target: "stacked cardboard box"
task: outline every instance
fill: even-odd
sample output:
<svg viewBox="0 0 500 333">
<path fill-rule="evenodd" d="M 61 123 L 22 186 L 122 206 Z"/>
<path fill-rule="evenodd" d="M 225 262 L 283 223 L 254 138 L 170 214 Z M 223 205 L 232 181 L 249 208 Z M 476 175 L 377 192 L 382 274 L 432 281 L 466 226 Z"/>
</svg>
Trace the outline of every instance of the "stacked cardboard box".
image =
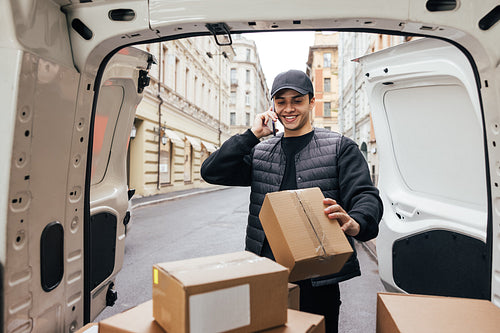
<svg viewBox="0 0 500 333">
<path fill-rule="evenodd" d="M 429 333 L 433 332 L 446 333 L 465 333 L 476 332 L 487 333 L 500 332 L 500 309 L 487 300 L 470 299 L 450 297 L 379 293 L 377 300 L 377 333 L 419 333 L 424 332 Z"/>
<path fill-rule="evenodd" d="M 153 318 L 152 311 L 152 301 L 149 301 L 129 310 L 106 319 L 99 323 L 99 333 L 166 333 Z M 322 316 L 301 312 L 289 309 L 288 312 L 288 320 L 286 324 L 281 326 L 265 330 L 266 333 L 324 333 L 324 320 Z M 97 333 L 97 330 L 93 332 L 91 333 Z"/>
<path fill-rule="evenodd" d="M 353 253 L 352 249 L 345 235 L 337 221 L 329 219 L 324 212 L 325 207 L 323 203 L 324 196 L 319 188 L 311 188 L 307 189 L 295 190 L 267 193 L 259 216 L 267 238 L 277 262 L 289 268 L 290 272 L 289 281 L 295 281 L 337 273 Z"/>
<path fill-rule="evenodd" d="M 286 268 L 269 259 L 257 256 L 249 252 L 239 252 L 209 257 L 192 259 L 154 265 L 153 270 L 153 315 L 157 322 L 169 333 L 186 332 L 220 332 L 224 331 L 239 332 L 249 332 L 261 330 L 285 324 L 287 319 L 288 272 Z"/>
</svg>

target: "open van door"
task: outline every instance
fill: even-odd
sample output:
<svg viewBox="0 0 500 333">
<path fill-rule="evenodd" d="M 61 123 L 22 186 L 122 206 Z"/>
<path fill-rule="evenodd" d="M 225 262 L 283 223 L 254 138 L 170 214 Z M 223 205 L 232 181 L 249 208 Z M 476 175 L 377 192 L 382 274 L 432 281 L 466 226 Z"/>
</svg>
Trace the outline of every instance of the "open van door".
<svg viewBox="0 0 500 333">
<path fill-rule="evenodd" d="M 370 103 L 377 141 L 380 165 L 379 186 L 385 209 L 377 244 L 380 275 L 386 289 L 414 293 L 490 299 L 491 281 L 491 235 L 488 231 L 488 174 L 482 110 L 474 70 L 465 54 L 455 46 L 440 40 L 423 38 L 359 58 L 366 77 L 366 87 Z"/>
<path fill-rule="evenodd" d="M 120 271 L 123 263 L 126 230 L 130 219 L 128 203 L 131 196 L 127 184 L 127 174 L 126 165 L 129 140 L 137 106 L 142 98 L 142 92 L 149 83 L 148 71 L 154 60 L 150 54 L 136 48 L 128 47 L 117 52 L 108 63 L 100 81 L 97 103 L 94 107 L 94 115 L 92 151 L 90 178 L 90 214 L 85 223 L 85 311 L 86 321 L 92 320 L 107 306 L 113 305 L 117 296 L 114 286 L 115 275 Z"/>
</svg>

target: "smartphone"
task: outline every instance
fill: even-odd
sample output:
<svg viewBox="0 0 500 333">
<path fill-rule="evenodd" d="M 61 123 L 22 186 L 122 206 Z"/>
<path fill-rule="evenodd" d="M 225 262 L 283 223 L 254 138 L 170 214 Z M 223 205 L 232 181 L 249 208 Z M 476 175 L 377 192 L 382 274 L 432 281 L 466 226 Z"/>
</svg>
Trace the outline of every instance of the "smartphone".
<svg viewBox="0 0 500 333">
<path fill-rule="evenodd" d="M 275 122 L 271 120 L 272 121 L 268 121 L 268 126 L 272 131 L 273 136 L 276 136 L 276 129 Z M 272 109 L 270 109 L 274 112 L 275 112 L 275 108 L 274 101 L 273 102 Z"/>
</svg>

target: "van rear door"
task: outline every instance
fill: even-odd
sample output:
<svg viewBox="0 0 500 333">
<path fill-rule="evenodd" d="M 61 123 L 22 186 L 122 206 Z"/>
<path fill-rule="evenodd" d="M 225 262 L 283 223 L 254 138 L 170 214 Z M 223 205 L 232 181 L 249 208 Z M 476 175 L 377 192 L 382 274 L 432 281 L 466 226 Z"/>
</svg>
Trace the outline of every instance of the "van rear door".
<svg viewBox="0 0 500 333">
<path fill-rule="evenodd" d="M 363 67 L 377 141 L 380 166 L 379 186 L 385 207 L 377 244 L 377 249 L 381 279 L 388 289 L 413 293 L 490 299 L 491 286 L 491 235 L 488 231 L 488 218 L 487 157 L 484 147 L 484 129 L 480 99 L 473 69 L 467 57 L 456 47 L 444 41 L 433 39 L 420 39 L 372 54 L 358 59 Z"/>
<path fill-rule="evenodd" d="M 148 71 L 153 60 L 151 55 L 136 48 L 128 47 L 119 51 L 111 58 L 104 71 L 100 81 L 93 125 L 92 159 L 90 174 L 90 215 L 85 222 L 85 312 L 86 322 L 93 319 L 108 305 L 113 305 L 116 298 L 113 283 L 115 276 L 122 267 L 125 244 L 126 228 L 130 218 L 127 179 L 127 151 L 136 109 L 142 98 L 142 92 L 149 83 Z"/>
</svg>

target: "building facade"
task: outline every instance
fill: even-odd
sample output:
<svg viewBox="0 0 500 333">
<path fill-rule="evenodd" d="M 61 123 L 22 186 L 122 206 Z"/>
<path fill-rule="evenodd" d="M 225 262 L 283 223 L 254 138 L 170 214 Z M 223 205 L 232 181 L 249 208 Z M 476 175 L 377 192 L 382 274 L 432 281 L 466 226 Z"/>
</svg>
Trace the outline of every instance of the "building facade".
<svg viewBox="0 0 500 333">
<path fill-rule="evenodd" d="M 218 47 L 212 37 L 197 37 L 139 46 L 156 57 L 158 63 L 150 71 L 151 83 L 145 90 L 143 100 L 138 106 L 129 144 L 128 169 L 129 187 L 136 188 L 136 196 L 147 196 L 168 192 L 208 186 L 200 177 L 200 167 L 203 160 L 230 136 L 229 124 L 230 70 L 230 58 L 233 54 L 232 49 Z"/>
<path fill-rule="evenodd" d="M 376 139 L 371 116 L 369 102 L 365 89 L 365 82 L 361 67 L 358 63 L 352 60 L 367 54 L 381 50 L 385 48 L 399 44 L 406 41 L 405 37 L 388 35 L 348 32 L 340 32 L 339 38 L 339 131 L 357 142 L 368 163 L 373 181 L 377 185 L 379 163 L 378 159 Z"/>
<path fill-rule="evenodd" d="M 251 126 L 256 114 L 263 112 L 269 107 L 269 93 L 265 78 L 260 62 L 259 56 L 255 42 L 240 35 L 233 35 L 233 47 L 235 55 L 231 64 L 230 75 L 229 121 L 231 134 L 242 133 Z"/>
<path fill-rule="evenodd" d="M 312 112 L 312 122 L 313 126 L 327 129 L 335 131 L 339 131 L 338 120 L 339 96 L 338 73 L 338 51 L 339 33 L 331 33 L 315 32 L 314 45 L 309 48 L 309 52 L 306 72 L 311 79 L 314 87 L 316 101 L 315 106 Z"/>
</svg>

